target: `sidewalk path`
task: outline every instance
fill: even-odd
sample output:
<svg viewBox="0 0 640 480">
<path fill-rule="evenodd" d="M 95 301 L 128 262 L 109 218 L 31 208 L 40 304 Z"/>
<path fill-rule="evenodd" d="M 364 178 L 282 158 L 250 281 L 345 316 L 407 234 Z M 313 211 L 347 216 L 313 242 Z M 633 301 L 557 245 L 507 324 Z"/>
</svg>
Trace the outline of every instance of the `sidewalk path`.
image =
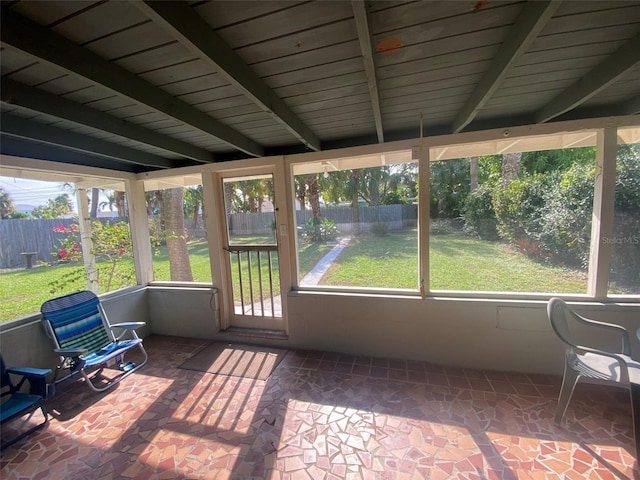
<svg viewBox="0 0 640 480">
<path fill-rule="evenodd" d="M 318 285 L 318 284 L 331 265 L 350 241 L 350 236 L 339 240 L 338 244 L 323 257 L 300 282 L 300 286 L 309 286 Z"/>
<path fill-rule="evenodd" d="M 317 285 L 335 260 L 349 243 L 350 237 L 340 239 L 337 245 L 335 246 L 317 262 L 311 270 L 300 282 L 300 286 L 310 286 Z M 262 302 L 257 302 L 252 305 L 251 304 L 245 305 L 244 313 L 240 301 L 235 304 L 235 313 L 239 315 L 270 316 L 274 316 L 278 317 L 282 315 L 281 295 L 274 295 L 272 304 L 270 299 L 266 299 Z"/>
</svg>

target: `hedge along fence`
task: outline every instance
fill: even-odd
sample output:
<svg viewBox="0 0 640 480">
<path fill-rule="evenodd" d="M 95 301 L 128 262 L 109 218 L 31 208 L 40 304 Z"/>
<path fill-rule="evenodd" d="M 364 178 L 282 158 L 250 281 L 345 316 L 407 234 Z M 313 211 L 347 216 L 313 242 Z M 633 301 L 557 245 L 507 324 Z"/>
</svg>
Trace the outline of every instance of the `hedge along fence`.
<svg viewBox="0 0 640 480">
<path fill-rule="evenodd" d="M 372 225 L 381 222 L 386 223 L 389 230 L 400 230 L 406 228 L 415 228 L 417 224 L 417 205 L 385 205 L 381 206 L 359 206 L 359 216 L 360 232 L 368 232 Z M 273 212 L 266 212 L 262 213 L 237 213 L 229 215 L 229 229 L 232 234 L 239 235 L 267 235 L 272 233 L 274 217 Z M 330 206 L 321 208 L 321 218 L 335 221 L 339 233 L 346 234 L 351 233 L 353 229 L 352 218 L 352 211 L 350 206 Z M 312 211 L 308 209 L 303 211 L 296 211 L 296 220 L 297 226 L 304 226 L 313 216 Z"/>
</svg>

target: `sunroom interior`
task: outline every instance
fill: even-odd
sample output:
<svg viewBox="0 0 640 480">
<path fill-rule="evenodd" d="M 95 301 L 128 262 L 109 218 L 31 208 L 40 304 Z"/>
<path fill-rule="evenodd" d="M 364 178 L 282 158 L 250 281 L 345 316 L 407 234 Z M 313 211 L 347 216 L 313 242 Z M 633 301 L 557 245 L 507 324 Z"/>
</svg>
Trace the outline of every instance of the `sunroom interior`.
<svg viewBox="0 0 640 480">
<path fill-rule="evenodd" d="M 443 366 L 525 374 L 562 375 L 565 350 L 551 329 L 545 308 L 550 297 L 561 296 L 585 316 L 623 325 L 632 333 L 632 356 L 640 359 L 640 279 L 637 275 L 625 288 L 615 288 L 611 278 L 616 243 L 638 244 L 638 234 L 615 240 L 616 168 L 620 145 L 640 145 L 640 2 L 483 1 L 477 2 L 396 1 L 364 2 L 223 1 L 201 2 L 96 2 L 88 1 L 9 1 L 2 4 L 2 104 L 0 177 L 66 182 L 74 186 L 81 230 L 90 232 L 88 191 L 101 188 L 125 193 L 135 277 L 128 286 L 99 294 L 111 319 L 146 321 L 141 335 L 240 343 L 425 362 Z M 594 173 L 587 253 L 579 286 L 554 289 L 534 275 L 528 287 L 506 288 L 487 271 L 466 271 L 460 276 L 477 278 L 477 284 L 438 283 L 436 241 L 442 241 L 430 227 L 437 221 L 439 204 L 432 199 L 432 170 L 441 162 L 528 152 L 563 151 L 588 148 Z M 408 284 L 372 284 L 365 281 L 307 281 L 301 252 L 305 246 L 296 179 L 307 176 L 323 179 L 343 171 L 412 167 L 418 187 L 409 206 L 415 208 L 408 241 L 413 247 Z M 208 268 L 204 277 L 185 282 L 157 272 L 148 213 L 148 193 L 201 185 L 203 225 Z M 267 178 L 272 182 L 269 239 L 265 242 L 233 242 L 225 184 Z M 0 343 L 6 363 L 51 368 L 56 360 L 35 310 L 0 324 Z M 270 291 L 245 300 L 234 283 L 246 250 L 268 259 Z M 361 238 L 346 226 L 336 226 L 342 237 Z M 611 339 L 590 338 L 607 346 Z M 87 277 L 87 289 L 97 285 Z"/>
</svg>

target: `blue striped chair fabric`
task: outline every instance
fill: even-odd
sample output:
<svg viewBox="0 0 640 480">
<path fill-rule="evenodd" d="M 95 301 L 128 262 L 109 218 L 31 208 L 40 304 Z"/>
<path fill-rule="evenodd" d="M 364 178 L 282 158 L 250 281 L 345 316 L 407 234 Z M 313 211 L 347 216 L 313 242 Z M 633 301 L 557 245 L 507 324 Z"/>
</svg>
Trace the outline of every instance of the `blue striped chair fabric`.
<svg viewBox="0 0 640 480">
<path fill-rule="evenodd" d="M 94 293 L 89 291 L 80 291 L 46 301 L 41 308 L 43 320 L 47 322 L 57 350 L 74 349 L 83 349 L 87 351 L 79 356 L 85 366 L 89 367 L 101 365 L 116 357 L 120 357 L 131 348 L 138 345 L 146 356 L 140 339 L 136 335 L 131 339 L 119 341 L 115 338 L 111 330 L 111 326 L 104 320 L 100 306 L 100 301 Z"/>
</svg>

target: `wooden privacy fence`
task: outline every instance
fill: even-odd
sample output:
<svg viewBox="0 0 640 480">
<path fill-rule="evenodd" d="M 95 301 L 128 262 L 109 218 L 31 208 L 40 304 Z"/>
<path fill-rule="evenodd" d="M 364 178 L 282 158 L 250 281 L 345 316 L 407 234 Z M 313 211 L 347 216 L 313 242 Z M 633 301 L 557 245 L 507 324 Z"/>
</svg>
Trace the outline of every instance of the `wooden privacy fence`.
<svg viewBox="0 0 640 480">
<path fill-rule="evenodd" d="M 33 262 L 43 261 L 49 263 L 57 260 L 52 254 L 66 236 L 65 234 L 54 232 L 54 227 L 61 225 L 68 227 L 73 223 L 79 223 L 74 219 L 11 219 L 0 221 L 0 268 L 13 268 L 27 265 L 23 252 L 34 252 Z M 111 222 L 127 221 L 127 218 L 102 218 L 98 221 Z"/>
<path fill-rule="evenodd" d="M 66 234 L 54 232 L 54 227 L 61 225 L 68 227 L 78 220 L 70 219 L 12 219 L 0 221 L 0 268 L 12 268 L 26 265 L 26 257 L 20 253 L 35 252 L 33 262 L 43 261 L 48 263 L 58 260 L 52 255 Z M 389 230 L 397 230 L 405 228 L 415 228 L 417 221 L 417 205 L 386 205 L 374 207 L 364 206 L 359 207 L 359 222 L 362 233 L 368 231 L 372 225 L 378 222 L 385 222 Z M 252 235 L 271 234 L 273 227 L 273 212 L 265 213 L 240 213 L 230 215 L 229 221 L 231 233 L 238 235 Z M 321 216 L 336 222 L 338 230 L 341 234 L 348 234 L 352 232 L 351 206 L 330 206 L 321 208 Z M 190 240 L 204 237 L 204 227 L 200 224 L 193 229 L 190 219 L 185 222 Z M 304 225 L 312 216 L 311 210 L 296 211 L 296 221 L 298 226 Z M 127 218 L 99 218 L 103 222 L 112 222 L 127 221 Z"/>
<path fill-rule="evenodd" d="M 78 223 L 72 219 L 13 219 L 0 221 L 0 237 L 2 245 L 0 249 L 0 268 L 8 268 L 26 265 L 25 259 L 21 252 L 35 252 L 34 261 L 41 261 L 50 262 L 54 260 L 51 254 L 55 247 L 65 235 L 53 231 L 54 226 L 63 225 L 68 228 L 72 223 Z"/>
<path fill-rule="evenodd" d="M 415 228 L 417 224 L 417 205 L 385 205 L 381 206 L 359 206 L 359 217 L 360 231 L 364 232 L 368 231 L 371 225 L 380 222 L 386 223 L 389 230 L 399 230 L 405 228 Z M 229 229 L 232 234 L 241 235 L 254 235 L 269 234 L 274 227 L 273 222 L 273 211 L 264 213 L 238 213 L 229 215 Z M 330 206 L 321 208 L 321 218 L 335 221 L 340 233 L 350 233 L 352 229 L 352 211 L 350 206 Z M 296 222 L 298 226 L 302 226 L 313 217 L 311 210 L 297 211 L 296 212 Z"/>
</svg>

